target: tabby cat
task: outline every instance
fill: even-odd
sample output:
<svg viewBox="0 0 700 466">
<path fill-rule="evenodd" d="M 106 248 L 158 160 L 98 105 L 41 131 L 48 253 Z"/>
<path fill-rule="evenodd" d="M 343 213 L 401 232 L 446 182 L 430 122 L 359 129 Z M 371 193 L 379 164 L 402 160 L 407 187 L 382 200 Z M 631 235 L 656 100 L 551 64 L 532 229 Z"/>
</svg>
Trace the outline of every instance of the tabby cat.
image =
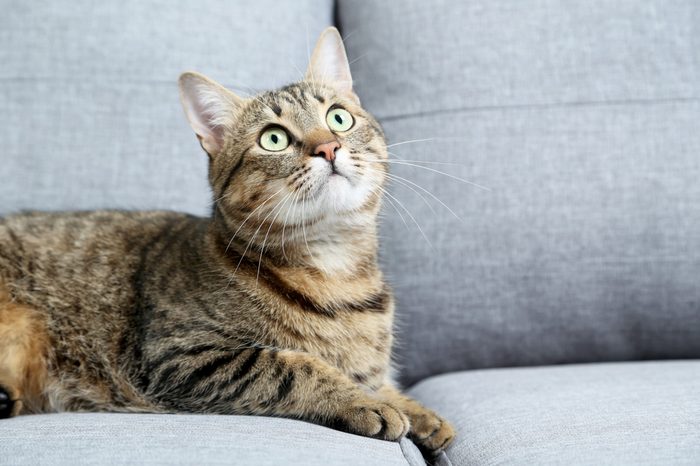
<svg viewBox="0 0 700 466">
<path fill-rule="evenodd" d="M 268 415 L 299 419 L 370 437 L 395 441 L 407 434 L 428 454 L 438 453 L 449 444 L 455 433 L 447 421 L 396 390 L 390 374 L 394 299 L 377 266 L 377 218 L 386 175 L 386 146 L 381 127 L 362 107 L 354 91 L 343 43 L 336 29 L 330 28 L 321 35 L 303 81 L 249 98 L 241 98 L 200 74 L 189 72 L 179 78 L 181 97 L 187 117 L 209 159 L 209 179 L 215 198 L 210 219 L 169 212 L 131 212 L 27 213 L 0 219 L 0 416 L 59 411 L 168 412 Z"/>
</svg>

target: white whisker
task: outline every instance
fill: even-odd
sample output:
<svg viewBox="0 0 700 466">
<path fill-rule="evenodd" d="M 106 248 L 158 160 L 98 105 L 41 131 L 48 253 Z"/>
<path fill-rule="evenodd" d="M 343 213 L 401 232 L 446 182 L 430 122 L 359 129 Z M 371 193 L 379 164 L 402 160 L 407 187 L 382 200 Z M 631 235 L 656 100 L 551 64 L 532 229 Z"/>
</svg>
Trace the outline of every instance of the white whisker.
<svg viewBox="0 0 700 466">
<path fill-rule="evenodd" d="M 433 214 L 437 214 L 434 209 L 431 203 L 418 191 L 401 178 L 389 173 L 385 174 L 387 175 L 391 181 L 394 181 L 405 187 L 409 189 L 419 196 L 429 208 Z"/>
<path fill-rule="evenodd" d="M 369 52 L 366 52 L 364 53 L 350 61 L 349 61 L 348 65 L 351 65 L 363 58 L 369 54 Z"/>
<path fill-rule="evenodd" d="M 311 89 L 314 94 L 319 94 L 315 78 L 313 69 L 311 66 L 311 50 L 310 46 L 309 37 L 308 24 L 305 24 L 306 30 L 306 36 L 307 58 L 307 63 L 309 64 L 308 69 L 310 73 L 309 77 L 309 81 Z M 304 73 L 302 76 L 302 80 L 306 80 L 307 77 Z"/>
<path fill-rule="evenodd" d="M 358 29 L 355 29 L 342 36 L 342 40 L 344 44 L 347 44 L 348 40 L 358 32 Z"/>
<path fill-rule="evenodd" d="M 399 182 L 407 183 L 416 187 L 429 195 L 438 202 L 444 207 L 457 219 L 463 222 L 463 219 L 458 215 L 444 202 L 441 199 L 425 188 L 412 181 L 394 174 L 386 174 L 392 179 Z"/>
<path fill-rule="evenodd" d="M 408 179 L 395 174 L 386 172 L 385 174 L 390 180 L 395 181 L 415 192 L 429 207 L 433 213 L 436 213 L 431 204 L 418 192 L 410 186 L 414 186 L 427 194 L 432 198 L 439 203 L 453 215 L 457 219 L 461 222 L 465 221 L 457 214 L 444 202 L 434 194 L 422 186 Z M 376 172 L 380 171 L 366 164 L 365 167 Z"/>
<path fill-rule="evenodd" d="M 260 209 L 276 195 L 281 192 L 285 188 L 281 188 L 269 197 L 249 214 L 239 226 L 228 243 L 224 253 L 228 252 L 229 249 L 233 241 L 238 233 L 245 224 L 251 217 L 254 213 Z"/>
<path fill-rule="evenodd" d="M 458 163 L 448 162 L 426 161 L 407 159 L 400 158 L 398 154 L 388 151 L 388 154 L 392 156 L 397 157 L 395 160 L 400 161 L 416 163 L 428 164 L 439 165 L 446 165 L 455 166 L 466 167 L 466 165 Z M 393 162 L 394 160 L 392 160 L 389 162 Z"/>
<path fill-rule="evenodd" d="M 290 191 L 283 199 L 280 203 L 276 206 L 277 212 L 270 222 L 270 224 L 267 231 L 262 244 L 256 276 L 256 288 L 257 288 L 261 267 L 262 260 L 265 248 L 266 242 L 272 227 L 280 213 L 282 212 L 283 208 L 294 193 Z"/>
<path fill-rule="evenodd" d="M 405 187 L 410 189 L 420 197 L 430 209 L 432 213 L 437 215 L 433 207 L 422 194 L 406 183 L 408 180 L 393 174 L 387 172 L 383 174 L 385 174 L 391 181 L 395 181 Z M 371 171 L 378 173 L 383 173 L 368 165 L 364 167 L 367 168 Z"/>
<path fill-rule="evenodd" d="M 427 138 L 423 139 L 419 139 L 409 140 L 391 144 L 385 147 L 389 148 L 397 146 L 402 145 L 413 143 L 424 142 L 432 141 L 435 139 L 433 138 Z"/>
<path fill-rule="evenodd" d="M 479 184 L 456 176 L 433 168 L 402 161 L 396 160 L 382 160 L 376 159 L 378 160 L 365 160 L 369 162 L 386 163 L 391 163 L 395 164 L 400 165 L 410 166 L 423 169 L 429 171 L 446 176 L 453 179 L 486 191 L 491 191 L 491 189 L 485 186 Z"/>
<path fill-rule="evenodd" d="M 292 200 L 292 204 L 290 209 L 288 209 L 283 224 L 281 244 L 281 248 L 283 256 L 285 260 L 289 260 L 286 254 L 285 247 L 285 233 L 290 213 L 293 208 L 296 214 L 297 204 L 298 199 L 300 192 L 296 191 L 294 197 Z M 292 216 L 293 221 L 295 216 Z"/>
<path fill-rule="evenodd" d="M 229 287 L 231 282 L 235 276 L 241 265 L 253 241 L 264 224 L 267 219 L 273 214 L 275 210 L 280 204 L 279 202 L 275 207 L 272 208 L 270 212 L 266 215 L 247 243 L 245 248 L 237 265 L 229 281 Z"/>
<path fill-rule="evenodd" d="M 291 61 L 291 58 L 289 61 L 292 66 L 300 75 L 300 81 L 303 81 L 305 76 L 305 73 L 301 71 L 297 65 Z"/>
<path fill-rule="evenodd" d="M 387 196 L 385 198 L 398 214 L 405 226 L 407 230 L 409 230 L 409 226 L 404 217 L 399 210 L 392 200 Z M 381 187 L 379 187 L 380 191 L 386 195 L 387 193 L 388 195 L 387 190 Z"/>
<path fill-rule="evenodd" d="M 323 268 L 320 262 L 317 262 L 312 252 L 311 252 L 307 237 L 304 219 L 306 216 L 306 197 L 305 193 L 302 197 L 302 217 L 301 221 L 304 241 L 306 245 L 306 248 L 313 263 L 322 268 Z M 324 268 L 324 272 L 326 271 Z"/>
<path fill-rule="evenodd" d="M 435 250 L 432 244 L 418 222 L 417 222 L 415 218 L 407 208 L 395 197 L 385 190 L 385 195 L 397 202 L 404 210 L 406 213 L 412 220 L 419 230 L 421 234 L 424 238 L 432 250 Z"/>
</svg>

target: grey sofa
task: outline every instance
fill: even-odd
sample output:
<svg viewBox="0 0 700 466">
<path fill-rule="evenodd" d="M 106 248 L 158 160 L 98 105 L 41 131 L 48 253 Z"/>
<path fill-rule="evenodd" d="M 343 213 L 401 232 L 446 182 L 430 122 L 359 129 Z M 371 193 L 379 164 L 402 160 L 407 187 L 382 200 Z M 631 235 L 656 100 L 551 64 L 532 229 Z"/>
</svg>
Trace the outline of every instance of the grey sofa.
<svg viewBox="0 0 700 466">
<path fill-rule="evenodd" d="M 298 79 L 306 65 L 308 49 L 323 28 L 335 23 L 344 35 L 361 101 L 383 122 L 395 158 L 392 200 L 384 209 L 382 260 L 398 299 L 396 362 L 406 391 L 452 420 L 460 434 L 439 464 L 700 464 L 700 3 L 693 0 L 511 0 L 415 1 L 309 0 L 290 2 L 123 0 L 117 2 L 0 0 L 0 214 L 26 209 L 164 208 L 206 215 L 211 201 L 206 182 L 206 162 L 180 111 L 175 81 L 181 71 L 194 68 L 245 94 Z M 25 416 L 0 423 L 0 464 L 63 464 L 424 465 L 414 444 L 374 441 L 293 420 L 230 416 L 83 414 Z"/>
</svg>

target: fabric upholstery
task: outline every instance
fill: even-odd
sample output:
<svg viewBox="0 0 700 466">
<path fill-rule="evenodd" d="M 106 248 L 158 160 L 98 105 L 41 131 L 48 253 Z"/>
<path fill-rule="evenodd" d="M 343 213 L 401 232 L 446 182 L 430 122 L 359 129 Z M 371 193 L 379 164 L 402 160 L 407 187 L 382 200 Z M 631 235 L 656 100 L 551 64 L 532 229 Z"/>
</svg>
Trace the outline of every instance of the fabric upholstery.
<svg viewBox="0 0 700 466">
<path fill-rule="evenodd" d="M 700 357 L 700 202 L 700 133 L 696 130 L 700 114 L 700 4 L 687 0 L 601 0 L 512 2 L 501 0 L 388 2 L 359 0 L 332 0 L 233 2 L 210 0 L 172 3 L 161 0 L 126 0 L 118 2 L 0 0 L 0 214 L 26 209 L 158 208 L 206 214 L 209 206 L 205 158 L 183 117 L 177 97 L 176 78 L 186 68 L 202 72 L 243 94 L 298 80 L 308 60 L 308 47 L 336 15 L 347 42 L 357 89 L 365 105 L 383 121 L 395 157 L 430 162 L 424 170 L 400 164 L 391 165 L 392 172 L 415 182 L 443 200 L 463 221 L 458 220 L 419 187 L 408 184 L 434 205 L 435 214 L 414 191 L 395 181 L 391 191 L 412 213 L 385 208 L 382 258 L 398 298 L 399 361 L 407 384 L 436 373 L 469 368 L 622 359 Z M 411 393 L 448 417 L 459 428 L 459 438 L 439 464 L 567 463 L 584 464 L 690 463 L 700 455 L 699 361 L 607 364 L 463 372 L 431 378 L 414 387 Z M 0 464 L 289 464 L 320 465 L 423 464 L 415 445 L 375 441 L 292 420 L 230 416 L 65 414 L 23 417 L 0 422 Z M 429 170 L 441 170 L 488 188 L 463 183 Z"/>
<path fill-rule="evenodd" d="M 2 421 L 0 425 L 0 464 L 57 465 L 98 464 L 123 465 L 139 464 L 144 465 L 162 464 L 195 465 L 233 464 L 243 466 L 315 465 L 322 466 L 361 466 L 365 465 L 416 466 L 425 464 L 417 448 L 409 440 L 403 440 L 401 444 L 365 438 L 298 421 L 283 419 L 245 416 L 112 414 L 61 414 L 24 416 Z"/>
<path fill-rule="evenodd" d="M 308 49 L 323 28 L 331 24 L 333 0 L 304 0 L 296 2 L 257 1 L 254 8 L 247 2 L 215 0 L 175 3 L 163 0 L 126 0 L 117 2 L 0 0 L 0 179 L 0 214 L 22 209 L 65 210 L 104 208 L 150 209 L 172 209 L 207 215 L 210 204 L 206 159 L 184 117 L 179 101 L 176 81 L 180 73 L 189 69 L 202 72 L 243 94 L 274 87 L 299 79 L 308 59 Z"/>
<path fill-rule="evenodd" d="M 347 46 L 357 90 L 364 104 L 382 120 L 395 158 L 431 162 L 422 169 L 395 162 L 390 170 L 436 195 L 461 218 L 462 222 L 420 188 L 405 181 L 394 181 L 385 211 L 382 259 L 397 296 L 399 359 L 406 384 L 431 374 L 473 368 L 609 360 L 700 357 L 700 202 L 700 133 L 696 130 L 700 114 L 700 3 L 689 1 L 567 1 L 373 2 L 341 0 L 338 15 Z M 429 170 L 440 170 L 489 188 L 484 189 Z"/>
<path fill-rule="evenodd" d="M 697 464 L 700 450 L 700 360 L 684 361 L 617 363 L 507 369 L 493 369 L 449 374 L 428 379 L 415 386 L 411 393 L 426 404 L 445 414 L 457 426 L 458 436 L 446 455 L 454 465 L 558 464 L 593 465 L 686 465 Z"/>
</svg>

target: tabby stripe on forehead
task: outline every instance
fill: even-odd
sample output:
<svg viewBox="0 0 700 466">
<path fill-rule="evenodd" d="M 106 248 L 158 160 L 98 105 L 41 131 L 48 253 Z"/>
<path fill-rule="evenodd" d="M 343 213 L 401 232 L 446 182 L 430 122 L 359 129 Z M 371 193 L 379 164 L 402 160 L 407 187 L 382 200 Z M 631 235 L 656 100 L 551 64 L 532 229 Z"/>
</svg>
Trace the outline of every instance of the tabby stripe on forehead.
<svg viewBox="0 0 700 466">
<path fill-rule="evenodd" d="M 298 103 L 299 99 L 294 89 L 296 89 L 291 85 L 289 85 L 282 89 L 282 92 L 287 95 L 291 98 Z"/>
<path fill-rule="evenodd" d="M 295 100 L 288 96 L 289 95 L 281 94 L 280 97 L 281 98 L 285 101 L 291 105 L 296 105 L 296 104 Z"/>
<path fill-rule="evenodd" d="M 305 92 L 306 92 L 303 86 L 299 85 L 297 85 L 296 88 L 299 92 L 299 96 L 300 94 L 301 98 L 306 99 L 306 95 Z"/>
<path fill-rule="evenodd" d="M 283 91 L 290 95 L 301 107 L 305 107 L 306 104 L 304 92 L 302 88 L 294 85 L 292 85 L 283 89 Z"/>
<path fill-rule="evenodd" d="M 277 102 L 272 101 L 268 106 L 271 110 L 272 109 L 275 114 L 279 117 L 280 117 L 282 113 L 282 109 L 281 108 Z"/>
</svg>

